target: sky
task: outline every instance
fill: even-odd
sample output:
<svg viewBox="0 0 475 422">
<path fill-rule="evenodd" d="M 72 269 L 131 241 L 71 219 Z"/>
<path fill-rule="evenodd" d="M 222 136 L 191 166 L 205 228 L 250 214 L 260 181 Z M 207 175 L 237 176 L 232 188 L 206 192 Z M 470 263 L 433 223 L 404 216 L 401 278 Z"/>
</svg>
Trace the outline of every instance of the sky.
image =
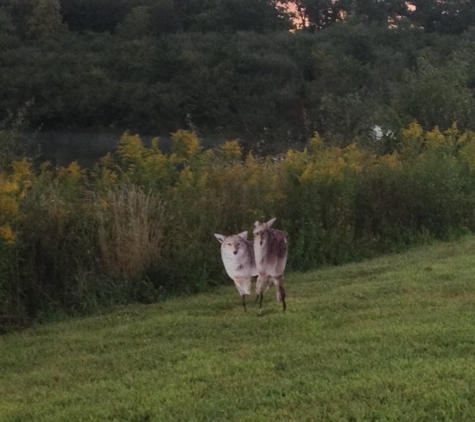
<svg viewBox="0 0 475 422">
<path fill-rule="evenodd" d="M 288 4 L 284 5 L 288 11 L 295 14 L 296 18 L 294 20 L 295 25 L 296 23 L 297 28 L 301 28 L 303 25 L 303 19 L 299 16 L 297 6 L 293 3 L 286 3 Z M 414 5 L 410 2 L 406 2 L 406 3 L 408 10 L 413 11 L 416 9 L 415 5 Z"/>
</svg>

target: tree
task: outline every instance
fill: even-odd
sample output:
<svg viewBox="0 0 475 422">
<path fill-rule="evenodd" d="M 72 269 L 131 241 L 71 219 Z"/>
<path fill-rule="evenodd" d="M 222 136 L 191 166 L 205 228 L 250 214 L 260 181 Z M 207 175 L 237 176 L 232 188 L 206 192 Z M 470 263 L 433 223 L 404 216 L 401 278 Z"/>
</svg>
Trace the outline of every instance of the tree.
<svg viewBox="0 0 475 422">
<path fill-rule="evenodd" d="M 15 26 L 12 21 L 11 17 L 6 8 L 0 7 L 0 36 L 3 35 L 13 35 L 15 32 Z"/>
<path fill-rule="evenodd" d="M 151 11 L 149 7 L 144 6 L 140 6 L 132 9 L 127 15 L 124 19 L 122 23 L 118 25 L 117 32 L 126 39 L 135 39 L 140 38 L 151 35 L 153 30 Z"/>
<path fill-rule="evenodd" d="M 5 0 L 5 7 L 11 18 L 11 20 L 16 29 L 19 36 L 23 38 L 26 36 L 27 28 L 27 20 L 35 6 L 37 0 Z"/>
<path fill-rule="evenodd" d="M 288 3 L 293 4 L 301 18 L 305 23 L 305 27 L 313 31 L 322 29 L 344 18 L 344 11 L 341 0 L 289 0 Z"/>
<path fill-rule="evenodd" d="M 345 13 L 354 15 L 360 18 L 363 22 L 372 23 L 387 24 L 389 19 L 394 19 L 397 17 L 406 15 L 408 11 L 406 0 L 342 0 L 341 2 L 344 9 Z"/>
<path fill-rule="evenodd" d="M 70 30 L 81 32 L 91 31 L 96 32 L 103 32 L 108 31 L 113 32 L 117 26 L 127 14 L 131 7 L 125 0 L 60 0 L 61 8 L 61 13 L 65 22 L 68 26 Z"/>
<path fill-rule="evenodd" d="M 290 17 L 284 13 L 282 9 L 279 9 L 273 1 L 265 0 L 225 0 L 220 3 L 217 12 L 221 18 L 221 25 L 223 30 L 242 31 L 254 31 L 258 32 L 273 31 L 280 29 L 289 29 L 291 26 Z"/>
<path fill-rule="evenodd" d="M 26 34 L 28 38 L 38 39 L 57 36 L 64 28 L 62 22 L 62 17 L 60 13 L 60 6 L 58 0 L 38 0 L 31 12 L 31 14 L 27 20 L 27 25 Z"/>
<path fill-rule="evenodd" d="M 176 0 L 171 2 L 182 23 L 184 31 L 214 32 L 243 31 L 251 31 L 262 32 L 283 29 L 290 29 L 292 25 L 289 16 L 279 4 L 278 0 Z"/>
<path fill-rule="evenodd" d="M 168 33 L 174 33 L 182 29 L 182 20 L 176 7 L 176 6 L 172 0 L 160 0 L 154 5 L 150 7 L 151 20 L 152 24 L 152 32 L 157 35 Z"/>
<path fill-rule="evenodd" d="M 475 3 L 471 0 L 413 0 L 411 3 L 415 6 L 415 10 L 410 15 L 411 19 L 418 23 L 427 32 L 454 33 L 460 33 L 468 29 L 469 25 L 475 25 Z"/>
<path fill-rule="evenodd" d="M 450 127 L 453 122 L 457 122 L 461 128 L 471 127 L 474 118 L 475 100 L 472 92 L 467 86 L 469 75 L 469 64 L 460 60 L 452 60 L 442 66 L 436 66 L 425 58 L 420 58 L 417 62 L 417 70 L 406 72 L 401 83 L 394 86 L 394 105 L 401 116 L 407 116 L 408 120 L 417 120 L 424 128 L 428 129 L 438 126 L 445 128 Z"/>
<path fill-rule="evenodd" d="M 408 11 L 406 0 L 287 0 L 286 3 L 293 5 L 296 12 L 297 18 L 306 23 L 307 27 L 313 30 L 319 30 L 346 18 L 350 15 L 357 17 L 366 23 L 373 23 L 386 24 L 388 21 L 397 17 L 407 15 Z"/>
</svg>

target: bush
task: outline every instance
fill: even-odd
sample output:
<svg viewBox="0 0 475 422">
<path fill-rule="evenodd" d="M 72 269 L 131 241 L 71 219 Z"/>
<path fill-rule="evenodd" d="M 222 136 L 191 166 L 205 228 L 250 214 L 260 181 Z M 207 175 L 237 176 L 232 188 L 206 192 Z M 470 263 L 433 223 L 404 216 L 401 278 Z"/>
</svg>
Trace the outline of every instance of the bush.
<svg viewBox="0 0 475 422">
<path fill-rule="evenodd" d="M 160 149 L 158 138 L 146 147 L 139 136 L 126 132 L 120 140 L 115 154 L 106 156 L 97 163 L 93 171 L 87 172 L 75 163 L 54 170 L 46 164 L 34 172 L 27 160 L 16 161 L 0 174 L 0 319 L 2 324 L 23 323 L 52 310 L 75 312 L 108 304 L 135 301 L 152 302 L 167 295 L 199 292 L 219 282 L 227 282 L 213 232 L 229 234 L 251 229 L 254 221 L 278 217 L 278 226 L 289 236 L 289 269 L 302 270 L 359 259 L 434 239 L 448 239 L 475 229 L 472 216 L 475 199 L 475 133 L 460 132 L 455 125 L 443 132 L 436 128 L 426 133 L 416 122 L 402 132 L 399 150 L 380 156 L 351 144 L 344 147 L 327 146 L 316 133 L 303 151 L 289 150 L 285 155 L 259 158 L 251 153 L 244 155 L 237 141 L 231 141 L 209 150 L 203 150 L 195 133 L 181 130 L 173 134 L 171 152 L 166 154 Z"/>
</svg>

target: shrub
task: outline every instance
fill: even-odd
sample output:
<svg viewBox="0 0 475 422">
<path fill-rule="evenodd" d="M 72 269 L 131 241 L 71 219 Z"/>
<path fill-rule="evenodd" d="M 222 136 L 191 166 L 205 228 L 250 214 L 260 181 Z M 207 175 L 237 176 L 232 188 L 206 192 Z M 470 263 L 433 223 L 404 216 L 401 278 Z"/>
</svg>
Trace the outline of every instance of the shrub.
<svg viewBox="0 0 475 422">
<path fill-rule="evenodd" d="M 135 300 L 150 302 L 169 294 L 191 293 L 204 290 L 216 283 L 226 281 L 214 232 L 229 234 L 251 229 L 254 221 L 278 217 L 278 227 L 287 233 L 289 241 L 289 268 L 302 270 L 359 259 L 432 239 L 447 239 L 475 229 L 472 214 L 475 203 L 475 133 L 459 131 L 456 125 L 443 132 L 436 128 L 426 133 L 416 122 L 402 132 L 399 149 L 390 154 L 378 155 L 352 144 L 342 147 L 328 146 L 316 133 L 303 151 L 290 150 L 283 156 L 258 157 L 251 153 L 244 155 L 237 141 L 227 142 L 213 149 L 203 150 L 196 133 L 180 130 L 172 135 L 173 146 L 170 153 L 161 152 L 158 138 L 146 147 L 139 136 L 126 132 L 119 141 L 116 154 L 104 156 L 89 173 L 75 163 L 55 169 L 46 164 L 34 172 L 27 160 L 13 162 L 0 176 L 0 285 L 1 323 L 26 321 L 52 309 L 70 312 L 108 304 Z"/>
</svg>

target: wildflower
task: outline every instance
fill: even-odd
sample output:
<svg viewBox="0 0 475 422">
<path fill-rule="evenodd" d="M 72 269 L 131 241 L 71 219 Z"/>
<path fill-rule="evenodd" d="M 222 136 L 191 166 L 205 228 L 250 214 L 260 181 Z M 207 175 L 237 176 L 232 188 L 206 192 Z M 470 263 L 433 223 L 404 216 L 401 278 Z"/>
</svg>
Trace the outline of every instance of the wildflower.
<svg viewBox="0 0 475 422">
<path fill-rule="evenodd" d="M 172 134 L 173 148 L 173 152 L 179 160 L 187 159 L 197 154 L 200 148 L 200 142 L 196 134 L 196 133 L 184 130 L 178 130 L 176 133 Z"/>
<path fill-rule="evenodd" d="M 12 163 L 13 172 L 12 175 L 12 180 L 15 182 L 19 182 L 31 176 L 31 163 L 27 161 L 26 157 L 24 159 L 20 161 L 16 161 Z"/>
<path fill-rule="evenodd" d="M 402 131 L 402 139 L 401 144 L 403 156 L 408 157 L 415 157 L 420 153 L 423 142 L 423 130 L 421 126 L 416 122 L 412 122 L 407 129 Z"/>
<path fill-rule="evenodd" d="M 194 181 L 194 177 L 193 173 L 190 169 L 189 167 L 185 167 L 181 172 L 178 178 L 177 182 L 177 186 L 183 188 L 188 188 L 192 186 Z"/>
<path fill-rule="evenodd" d="M 0 178 L 0 195 L 3 194 L 9 194 L 16 193 L 19 189 L 18 183 L 14 182 L 6 181 L 2 181 Z"/>
<path fill-rule="evenodd" d="M 323 148 L 323 142 L 318 133 L 319 132 L 315 132 L 313 137 L 310 139 L 309 144 L 309 152 L 313 154 L 319 151 Z"/>
<path fill-rule="evenodd" d="M 117 152 L 120 158 L 125 161 L 135 161 L 140 159 L 143 155 L 145 149 L 139 135 L 131 135 L 128 131 L 123 134 L 120 140 L 117 148 Z"/>
<path fill-rule="evenodd" d="M 221 145 L 219 149 L 224 159 L 236 159 L 241 157 L 241 149 L 239 145 L 238 141 L 230 141 Z"/>
<path fill-rule="evenodd" d="M 100 179 L 102 183 L 106 186 L 110 186 L 115 184 L 117 182 L 118 178 L 118 174 L 111 170 L 106 168 L 103 168 L 100 175 Z"/>
<path fill-rule="evenodd" d="M 0 215 L 5 214 L 12 215 L 14 216 L 18 214 L 18 203 L 13 198 L 9 197 L 0 197 Z"/>
<path fill-rule="evenodd" d="M 6 243 L 11 245 L 15 243 L 16 239 L 15 235 L 12 230 L 9 226 L 0 226 L 0 239 L 3 239 Z"/>
<path fill-rule="evenodd" d="M 401 168 L 401 164 L 399 155 L 396 151 L 394 153 L 381 156 L 378 161 L 381 166 L 386 167 L 391 170 L 397 170 Z"/>
<path fill-rule="evenodd" d="M 74 161 L 67 167 L 62 167 L 58 169 L 58 177 L 61 179 L 67 179 L 78 180 L 82 177 L 84 172 L 83 171 L 80 166 L 76 161 Z"/>
<path fill-rule="evenodd" d="M 81 174 L 81 168 L 77 162 L 75 161 L 74 161 L 66 168 L 67 174 L 72 176 L 75 177 L 79 177 Z"/>
</svg>

